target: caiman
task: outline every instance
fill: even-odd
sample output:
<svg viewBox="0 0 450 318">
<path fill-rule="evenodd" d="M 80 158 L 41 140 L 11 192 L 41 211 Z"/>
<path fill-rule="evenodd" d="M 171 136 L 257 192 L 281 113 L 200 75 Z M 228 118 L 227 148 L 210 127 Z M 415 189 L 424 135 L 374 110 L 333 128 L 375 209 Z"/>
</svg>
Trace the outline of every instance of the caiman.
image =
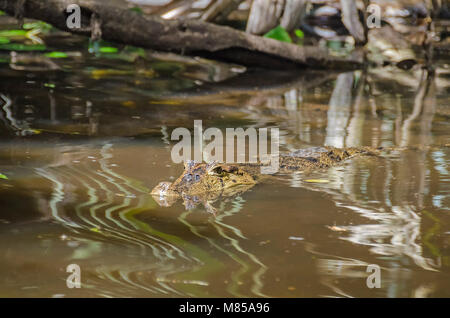
<svg viewBox="0 0 450 318">
<path fill-rule="evenodd" d="M 264 179 L 265 175 L 261 174 L 260 169 L 262 164 L 254 163 L 240 163 L 230 164 L 213 162 L 209 163 L 200 163 L 192 161 L 187 161 L 182 175 L 173 182 L 160 182 L 151 192 L 154 199 L 162 206 L 170 206 L 179 199 L 183 199 L 186 209 L 190 209 L 202 202 L 208 212 L 216 212 L 211 204 L 220 198 L 233 196 L 246 191 Z M 280 155 L 279 160 L 279 173 L 290 173 L 298 171 L 309 172 L 327 168 L 338 164 L 347 159 L 357 156 L 371 156 L 378 155 L 381 150 L 368 147 L 335 148 L 331 147 L 311 147 Z"/>
</svg>

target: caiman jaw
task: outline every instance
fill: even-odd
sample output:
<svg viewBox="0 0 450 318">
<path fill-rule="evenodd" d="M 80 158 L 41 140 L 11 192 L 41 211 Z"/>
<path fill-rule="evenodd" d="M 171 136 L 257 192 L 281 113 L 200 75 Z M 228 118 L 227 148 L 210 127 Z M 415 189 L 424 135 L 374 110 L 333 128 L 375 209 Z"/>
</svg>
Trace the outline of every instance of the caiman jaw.
<svg viewBox="0 0 450 318">
<path fill-rule="evenodd" d="M 155 201 L 161 206 L 165 207 L 169 207 L 175 203 L 180 196 L 177 192 L 171 190 L 171 187 L 172 183 L 170 182 L 160 182 L 151 192 L 151 194 Z"/>
</svg>

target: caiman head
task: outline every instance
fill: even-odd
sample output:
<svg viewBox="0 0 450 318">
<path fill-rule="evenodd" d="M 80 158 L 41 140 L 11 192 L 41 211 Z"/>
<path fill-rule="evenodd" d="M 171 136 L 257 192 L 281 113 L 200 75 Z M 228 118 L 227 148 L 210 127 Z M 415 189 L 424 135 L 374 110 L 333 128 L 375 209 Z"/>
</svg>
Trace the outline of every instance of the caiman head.
<svg viewBox="0 0 450 318">
<path fill-rule="evenodd" d="M 210 163 L 199 163 L 192 161 L 188 161 L 182 174 L 175 182 L 160 182 L 151 192 L 153 198 L 162 206 L 171 206 L 178 198 L 183 198 L 186 208 L 191 208 L 199 202 L 205 203 L 217 200 L 220 196 L 231 196 L 241 192 L 253 186 L 256 182 L 254 178 L 247 172 L 237 165 L 230 165 L 216 162 Z"/>
</svg>

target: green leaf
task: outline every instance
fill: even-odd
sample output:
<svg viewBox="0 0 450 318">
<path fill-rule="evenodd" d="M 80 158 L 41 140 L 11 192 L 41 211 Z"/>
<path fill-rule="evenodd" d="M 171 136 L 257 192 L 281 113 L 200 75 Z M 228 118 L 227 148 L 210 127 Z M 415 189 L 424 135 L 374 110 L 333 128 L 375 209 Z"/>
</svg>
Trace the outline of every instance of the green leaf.
<svg viewBox="0 0 450 318">
<path fill-rule="evenodd" d="M 8 177 L 5 175 L 0 173 L 0 179 L 8 180 Z"/>
<path fill-rule="evenodd" d="M 39 29 L 45 31 L 47 31 L 51 29 L 52 27 L 51 25 L 41 21 L 35 21 L 37 22 L 26 23 L 23 25 L 23 29 L 30 30 L 35 29 Z"/>
<path fill-rule="evenodd" d="M 6 44 L 10 43 L 10 40 L 9 39 L 4 37 L 0 37 L 0 44 Z"/>
<path fill-rule="evenodd" d="M 89 50 L 90 53 L 96 53 L 94 54 L 103 53 L 117 53 L 118 51 L 118 49 L 112 46 L 115 44 L 105 41 L 101 40 L 99 41 L 90 41 L 88 50 Z"/>
<path fill-rule="evenodd" d="M 287 31 L 281 26 L 277 26 L 277 27 L 271 30 L 264 35 L 264 37 L 269 38 L 270 38 L 284 42 L 292 43 L 292 40 Z"/>
<path fill-rule="evenodd" d="M 305 38 L 304 37 L 304 33 L 301 29 L 297 29 L 294 31 L 296 36 L 301 39 Z"/>
<path fill-rule="evenodd" d="M 23 25 L 23 29 L 29 30 L 32 29 L 39 27 L 37 26 L 39 25 L 35 22 L 31 22 L 33 23 L 24 23 Z"/>
<path fill-rule="evenodd" d="M 5 14 L 5 12 L 0 10 L 0 16 L 6 15 Z"/>
<path fill-rule="evenodd" d="M 114 47 L 102 47 L 99 49 L 100 53 L 117 53 L 118 51 L 118 49 Z"/>
<path fill-rule="evenodd" d="M 45 54 L 46 57 L 53 58 L 66 58 L 69 56 L 65 53 L 63 52 L 59 52 L 55 51 L 54 52 L 50 52 Z"/>
<path fill-rule="evenodd" d="M 3 37 L 19 37 L 17 36 L 25 37 L 27 33 L 27 31 L 25 30 L 4 30 L 0 31 L 0 36 Z"/>
<path fill-rule="evenodd" d="M 144 13 L 142 9 L 139 7 L 132 7 L 134 8 L 130 8 L 129 10 L 137 13 L 142 14 Z"/>
<path fill-rule="evenodd" d="M 53 88 L 57 87 L 56 86 L 55 84 L 49 83 L 44 83 L 44 87 Z"/>
</svg>

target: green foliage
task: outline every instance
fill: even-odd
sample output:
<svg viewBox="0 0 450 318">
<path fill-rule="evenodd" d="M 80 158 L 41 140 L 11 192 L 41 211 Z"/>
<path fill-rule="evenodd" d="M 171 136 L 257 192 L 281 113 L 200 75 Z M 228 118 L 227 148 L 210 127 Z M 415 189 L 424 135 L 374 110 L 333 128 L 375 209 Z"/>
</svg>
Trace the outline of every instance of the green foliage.
<svg viewBox="0 0 450 318">
<path fill-rule="evenodd" d="M 292 43 L 292 40 L 290 36 L 286 30 L 281 26 L 277 26 L 277 27 L 271 30 L 264 35 L 264 37 L 269 38 L 271 38 L 280 41 L 290 43 Z"/>
<path fill-rule="evenodd" d="M 0 174 L 0 179 L 8 180 L 8 177 L 5 175 L 1 173 Z"/>
<path fill-rule="evenodd" d="M 143 14 L 144 13 L 142 9 L 139 7 L 132 7 L 134 8 L 130 8 L 129 10 L 135 12 L 139 14 Z"/>
<path fill-rule="evenodd" d="M 9 38 L 14 37 L 25 37 L 28 31 L 24 30 L 1 30 L 0 33 L 0 37 L 5 37 Z"/>
<path fill-rule="evenodd" d="M 301 29 L 297 29 L 294 31 L 296 36 L 301 39 L 305 38 L 304 37 L 304 34 L 302 30 Z"/>
<path fill-rule="evenodd" d="M 96 54 L 103 53 L 111 54 L 112 53 L 117 53 L 118 51 L 119 50 L 111 45 L 113 44 L 106 41 L 100 40 L 101 41 L 90 42 L 89 47 L 89 52 Z"/>
<path fill-rule="evenodd" d="M 52 28 L 52 26 L 51 25 L 41 21 L 35 21 L 37 22 L 26 23 L 23 25 L 23 29 L 28 30 L 34 30 L 38 29 L 44 32 L 50 31 Z"/>
<path fill-rule="evenodd" d="M 109 47 L 103 46 L 105 47 L 100 47 L 99 52 L 102 53 L 117 53 L 118 51 L 118 49 L 114 47 Z"/>
<path fill-rule="evenodd" d="M 52 29 L 51 25 L 44 22 L 38 21 L 33 22 L 28 22 L 24 24 L 22 29 L 0 30 L 0 50 L 13 51 L 44 51 L 48 49 L 38 34 L 47 33 Z M 61 54 L 56 54 L 52 52 L 47 56 L 55 58 L 61 58 L 64 56 Z"/>
<path fill-rule="evenodd" d="M 69 56 L 65 53 L 63 52 L 53 51 L 55 52 L 50 52 L 45 54 L 46 57 L 53 58 L 66 58 Z"/>
<path fill-rule="evenodd" d="M 0 16 L 2 16 L 6 14 L 5 12 L 0 10 Z"/>
</svg>

